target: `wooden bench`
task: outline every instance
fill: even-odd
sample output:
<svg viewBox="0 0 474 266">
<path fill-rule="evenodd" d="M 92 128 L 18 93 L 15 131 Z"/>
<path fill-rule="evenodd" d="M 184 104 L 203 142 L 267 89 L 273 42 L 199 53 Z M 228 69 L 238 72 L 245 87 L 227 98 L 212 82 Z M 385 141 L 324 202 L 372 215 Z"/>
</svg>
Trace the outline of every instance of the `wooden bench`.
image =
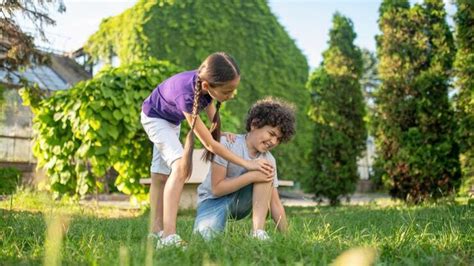
<svg viewBox="0 0 474 266">
<path fill-rule="evenodd" d="M 197 187 L 203 182 L 207 175 L 209 170 L 210 164 L 202 160 L 201 159 L 204 149 L 196 149 L 193 153 L 193 168 L 192 175 L 189 180 L 186 181 L 183 190 L 180 201 L 179 206 L 182 209 L 196 208 L 197 196 Z M 279 186 L 284 187 L 293 187 L 295 183 L 291 180 L 279 180 Z M 140 183 L 147 186 L 151 185 L 151 178 L 143 178 L 145 179 L 140 179 Z"/>
</svg>

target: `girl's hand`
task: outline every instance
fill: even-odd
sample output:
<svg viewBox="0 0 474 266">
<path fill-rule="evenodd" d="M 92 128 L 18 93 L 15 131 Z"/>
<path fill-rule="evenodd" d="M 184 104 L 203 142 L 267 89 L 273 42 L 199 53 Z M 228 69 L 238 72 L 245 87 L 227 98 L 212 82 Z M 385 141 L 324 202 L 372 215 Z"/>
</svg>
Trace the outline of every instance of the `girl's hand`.
<svg viewBox="0 0 474 266">
<path fill-rule="evenodd" d="M 274 178 L 274 175 L 267 175 L 260 171 L 253 171 L 254 176 L 253 183 L 270 182 L 272 182 Z"/>
<path fill-rule="evenodd" d="M 229 132 L 223 132 L 222 135 L 224 135 L 229 143 L 233 144 L 235 142 L 236 138 L 236 134 Z"/>
<path fill-rule="evenodd" d="M 247 161 L 247 164 L 245 168 L 248 170 L 256 170 L 260 171 L 264 174 L 268 176 L 273 176 L 274 174 L 274 169 L 273 167 L 267 160 L 263 159 L 255 159 L 257 160 L 253 160 Z"/>
</svg>

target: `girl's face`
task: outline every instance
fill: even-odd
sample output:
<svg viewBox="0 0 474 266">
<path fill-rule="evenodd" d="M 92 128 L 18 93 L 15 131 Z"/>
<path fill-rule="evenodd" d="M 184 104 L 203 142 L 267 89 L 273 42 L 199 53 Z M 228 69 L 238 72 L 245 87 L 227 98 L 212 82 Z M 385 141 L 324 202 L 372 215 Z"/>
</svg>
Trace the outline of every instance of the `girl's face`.
<svg viewBox="0 0 474 266">
<path fill-rule="evenodd" d="M 223 102 L 228 100 L 234 97 L 238 84 L 239 86 L 240 80 L 240 76 L 238 76 L 238 77 L 222 86 L 215 87 L 211 87 L 205 80 L 203 83 L 203 88 L 208 91 L 208 92 L 212 98 L 220 102 Z"/>
<path fill-rule="evenodd" d="M 280 143 L 281 137 L 281 132 L 279 127 L 274 127 L 267 125 L 261 128 L 257 128 L 252 125 L 248 137 L 249 142 L 250 146 L 249 148 L 261 153 L 269 151 L 275 147 Z"/>
</svg>

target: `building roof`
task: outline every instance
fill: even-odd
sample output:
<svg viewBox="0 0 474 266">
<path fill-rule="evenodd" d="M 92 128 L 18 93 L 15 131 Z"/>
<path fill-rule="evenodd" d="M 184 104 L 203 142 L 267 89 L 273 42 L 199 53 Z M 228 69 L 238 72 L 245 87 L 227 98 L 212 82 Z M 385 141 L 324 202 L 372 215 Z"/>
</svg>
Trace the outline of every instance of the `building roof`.
<svg viewBox="0 0 474 266">
<path fill-rule="evenodd" d="M 91 75 L 82 68 L 82 66 L 77 63 L 72 59 L 68 57 L 54 54 L 50 54 L 51 62 L 47 65 L 33 65 L 27 68 L 23 71 L 15 71 L 13 75 L 9 75 L 5 70 L 0 68 L 0 82 L 2 83 L 21 86 L 20 80 L 18 76 L 20 76 L 30 82 L 38 84 L 41 89 L 54 91 L 59 90 L 63 90 L 68 88 L 80 81 L 90 79 Z"/>
</svg>

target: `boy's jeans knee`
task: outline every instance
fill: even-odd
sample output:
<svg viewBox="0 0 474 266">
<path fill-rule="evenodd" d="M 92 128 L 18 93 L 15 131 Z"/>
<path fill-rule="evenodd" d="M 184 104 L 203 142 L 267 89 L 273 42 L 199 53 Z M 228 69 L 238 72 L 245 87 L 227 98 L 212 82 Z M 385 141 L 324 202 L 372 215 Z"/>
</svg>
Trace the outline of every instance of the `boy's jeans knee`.
<svg viewBox="0 0 474 266">
<path fill-rule="evenodd" d="M 209 240 L 213 238 L 217 234 L 224 230 L 227 219 L 227 205 L 228 197 L 221 197 L 223 198 L 212 199 L 208 199 L 200 203 L 197 210 L 197 215 L 194 226 L 194 233 L 199 233 L 205 240 Z"/>
<path fill-rule="evenodd" d="M 252 206 L 252 195 L 253 185 L 251 184 L 234 193 L 219 198 L 211 199 L 207 199 L 200 203 L 197 209 L 197 214 L 194 226 L 194 233 L 198 233 L 206 240 L 212 239 L 215 235 L 224 231 L 227 220 L 229 217 L 237 220 L 244 218 L 251 212 Z"/>
</svg>

